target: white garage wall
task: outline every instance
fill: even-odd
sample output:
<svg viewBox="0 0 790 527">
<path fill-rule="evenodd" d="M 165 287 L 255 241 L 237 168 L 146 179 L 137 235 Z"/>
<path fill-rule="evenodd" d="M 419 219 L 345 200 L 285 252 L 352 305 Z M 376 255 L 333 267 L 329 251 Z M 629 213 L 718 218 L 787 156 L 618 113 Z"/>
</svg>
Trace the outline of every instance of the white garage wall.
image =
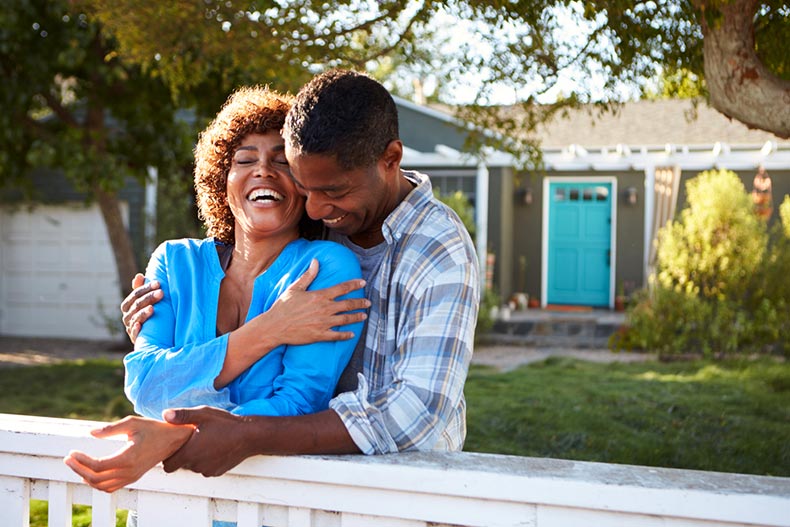
<svg viewBox="0 0 790 527">
<path fill-rule="evenodd" d="M 118 325 L 120 296 L 117 273 L 110 244 L 104 223 L 97 205 L 87 207 L 79 203 L 60 205 L 40 205 L 31 210 L 25 207 L 0 207 L 0 331 L 1 335 L 99 339 L 118 337 L 109 331 L 108 323 Z M 128 219 L 128 207 L 124 204 L 122 215 Z"/>
</svg>

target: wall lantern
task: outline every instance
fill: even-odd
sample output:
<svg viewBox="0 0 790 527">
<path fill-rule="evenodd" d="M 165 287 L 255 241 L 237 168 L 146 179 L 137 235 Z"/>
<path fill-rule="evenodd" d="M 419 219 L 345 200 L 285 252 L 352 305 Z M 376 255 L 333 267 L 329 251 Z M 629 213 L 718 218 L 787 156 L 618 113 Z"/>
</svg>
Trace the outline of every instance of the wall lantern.
<svg viewBox="0 0 790 527">
<path fill-rule="evenodd" d="M 637 201 L 637 189 L 634 187 L 627 187 L 624 192 L 625 202 L 630 206 L 636 205 Z"/>
<path fill-rule="evenodd" d="M 519 203 L 526 205 L 531 205 L 533 201 L 533 192 L 531 187 L 525 187 L 527 188 L 520 189 L 516 192 L 516 196 Z"/>
</svg>

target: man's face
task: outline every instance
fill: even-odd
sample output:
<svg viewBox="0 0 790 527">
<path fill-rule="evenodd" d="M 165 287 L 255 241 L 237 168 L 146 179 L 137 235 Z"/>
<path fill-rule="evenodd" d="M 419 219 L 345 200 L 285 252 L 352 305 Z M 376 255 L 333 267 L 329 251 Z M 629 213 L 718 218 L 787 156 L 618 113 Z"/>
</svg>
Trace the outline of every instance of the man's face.
<svg viewBox="0 0 790 527">
<path fill-rule="evenodd" d="M 382 223 L 392 209 L 393 178 L 387 176 L 385 163 L 381 161 L 372 166 L 347 170 L 339 166 L 334 156 L 315 154 L 303 154 L 295 157 L 286 144 L 286 154 L 288 158 L 292 177 L 299 192 L 306 197 L 305 207 L 308 215 L 313 219 L 322 221 L 328 227 L 347 236 L 355 243 L 363 247 L 370 247 L 382 241 L 381 230 Z"/>
</svg>

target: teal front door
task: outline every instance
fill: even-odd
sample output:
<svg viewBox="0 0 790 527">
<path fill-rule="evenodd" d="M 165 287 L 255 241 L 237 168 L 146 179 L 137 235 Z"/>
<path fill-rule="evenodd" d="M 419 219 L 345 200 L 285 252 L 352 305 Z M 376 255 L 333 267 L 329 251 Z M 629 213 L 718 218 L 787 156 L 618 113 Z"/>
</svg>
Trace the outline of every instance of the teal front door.
<svg viewBox="0 0 790 527">
<path fill-rule="evenodd" d="M 608 182 L 553 182 L 549 183 L 548 224 L 547 304 L 581 305 L 599 307 L 609 306 L 610 296 L 612 202 L 612 184 Z"/>
</svg>

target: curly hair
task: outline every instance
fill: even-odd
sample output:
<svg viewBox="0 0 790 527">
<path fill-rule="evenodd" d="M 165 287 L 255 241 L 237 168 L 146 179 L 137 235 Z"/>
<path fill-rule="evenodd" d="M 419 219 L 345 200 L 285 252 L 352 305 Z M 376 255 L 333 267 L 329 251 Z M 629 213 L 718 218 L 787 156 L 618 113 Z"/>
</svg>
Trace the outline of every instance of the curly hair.
<svg viewBox="0 0 790 527">
<path fill-rule="evenodd" d="M 206 226 L 207 235 L 225 243 L 233 243 L 235 220 L 227 201 L 226 184 L 234 153 L 244 138 L 251 134 L 264 134 L 270 131 L 281 131 L 293 98 L 261 86 L 241 87 L 231 94 L 215 118 L 200 135 L 194 151 L 195 157 L 194 182 L 199 216 Z"/>
<path fill-rule="evenodd" d="M 399 137 L 397 108 L 391 95 L 380 83 L 361 73 L 349 70 L 334 69 L 316 76 L 298 92 L 285 123 L 283 134 L 291 149 L 298 155 L 319 154 L 333 156 L 341 167 L 348 170 L 373 165 L 385 151 L 389 143 Z"/>
</svg>

